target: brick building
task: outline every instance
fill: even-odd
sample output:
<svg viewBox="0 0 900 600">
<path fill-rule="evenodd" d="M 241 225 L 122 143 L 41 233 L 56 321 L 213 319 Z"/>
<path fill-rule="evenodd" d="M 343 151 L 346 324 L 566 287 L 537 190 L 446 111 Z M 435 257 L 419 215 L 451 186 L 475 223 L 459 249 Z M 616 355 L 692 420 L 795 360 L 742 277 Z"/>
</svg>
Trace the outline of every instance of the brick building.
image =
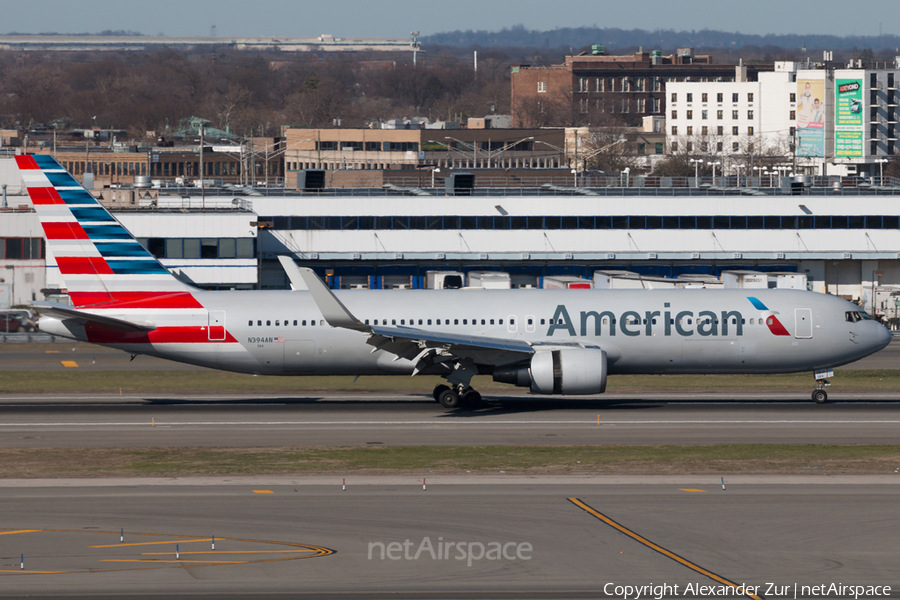
<svg viewBox="0 0 900 600">
<path fill-rule="evenodd" d="M 691 48 L 681 48 L 674 55 L 663 56 L 659 50 L 649 53 L 640 51 L 630 55 L 619 56 L 605 55 L 601 47 L 595 47 L 592 53 L 566 57 L 564 64 L 545 67 L 513 66 L 511 74 L 511 97 L 513 127 L 530 127 L 602 124 L 607 115 L 620 115 L 628 124 L 637 125 L 644 116 L 662 116 L 665 111 L 665 87 L 667 82 L 684 81 L 735 81 L 735 65 L 714 64 L 709 55 L 695 55 Z M 772 71 L 772 65 L 746 66 L 747 81 L 755 81 L 758 71 Z"/>
</svg>

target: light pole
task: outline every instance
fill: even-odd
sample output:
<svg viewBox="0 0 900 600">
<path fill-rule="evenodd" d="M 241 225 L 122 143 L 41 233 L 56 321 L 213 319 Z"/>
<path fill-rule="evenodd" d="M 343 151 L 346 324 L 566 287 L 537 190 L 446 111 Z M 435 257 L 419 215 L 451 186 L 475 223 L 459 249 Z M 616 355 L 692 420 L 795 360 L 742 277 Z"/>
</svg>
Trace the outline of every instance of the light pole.
<svg viewBox="0 0 900 600">
<path fill-rule="evenodd" d="M 722 163 L 719 161 L 711 162 L 711 161 L 707 163 L 712 166 L 712 181 L 713 185 L 716 185 L 716 166 L 720 165 Z"/>
<path fill-rule="evenodd" d="M 568 157 L 567 150 L 545 141 L 541 140 L 535 140 L 535 143 L 543 144 L 548 146 L 559 152 L 561 156 L 560 167 L 564 162 L 568 165 Z"/>
<path fill-rule="evenodd" d="M 431 173 L 431 188 L 435 188 L 435 174 L 436 172 L 440 172 L 440 168 L 432 168 Z"/>
<path fill-rule="evenodd" d="M 879 165 L 879 185 L 883 185 L 883 164 L 890 161 L 886 158 L 880 158 L 875 160 Z"/>
<path fill-rule="evenodd" d="M 699 164 L 705 162 L 701 159 L 689 159 L 689 163 L 694 164 L 695 170 L 695 187 L 699 187 L 699 180 L 698 182 L 699 172 L 698 174 Z"/>
<path fill-rule="evenodd" d="M 570 172 L 573 174 L 573 187 L 578 187 L 577 182 L 577 170 L 573 168 Z"/>
<path fill-rule="evenodd" d="M 765 173 L 765 167 L 758 166 L 754 166 L 753 165 L 752 170 L 756 172 L 755 176 L 758 177 L 762 175 Z M 760 179 L 759 186 L 762 187 L 762 181 L 761 176 Z"/>
<path fill-rule="evenodd" d="M 626 167 L 622 172 L 624 176 L 624 180 L 625 184 L 624 187 L 628 187 L 629 185 L 630 167 Z"/>
<path fill-rule="evenodd" d="M 491 164 L 491 160 L 496 157 L 505 152 L 513 148 L 522 142 L 530 140 L 534 140 L 534 136 L 529 136 L 513 142 L 507 143 L 500 149 L 495 153 L 489 150 L 488 153 L 488 168 Z M 490 149 L 490 142 L 489 147 Z"/>
<path fill-rule="evenodd" d="M 473 153 L 473 168 L 477 168 L 477 145 L 474 141 L 470 143 L 468 142 L 464 142 L 453 137 L 445 136 L 444 139 L 451 140 L 463 145 L 463 146 L 467 146 L 471 145 Z"/>
<path fill-rule="evenodd" d="M 737 164 L 733 166 L 735 166 L 737 170 L 737 178 L 736 187 L 741 187 L 741 170 L 745 165 L 741 164 Z"/>
</svg>

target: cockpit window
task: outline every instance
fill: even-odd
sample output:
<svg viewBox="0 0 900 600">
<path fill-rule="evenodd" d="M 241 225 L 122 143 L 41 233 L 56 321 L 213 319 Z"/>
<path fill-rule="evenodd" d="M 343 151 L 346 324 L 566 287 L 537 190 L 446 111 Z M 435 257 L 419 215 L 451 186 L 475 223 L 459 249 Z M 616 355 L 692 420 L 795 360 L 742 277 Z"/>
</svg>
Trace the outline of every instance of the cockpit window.
<svg viewBox="0 0 900 600">
<path fill-rule="evenodd" d="M 845 313 L 845 318 L 847 322 L 858 322 L 864 320 L 872 320 L 871 316 L 866 313 L 858 311 L 849 311 Z"/>
</svg>

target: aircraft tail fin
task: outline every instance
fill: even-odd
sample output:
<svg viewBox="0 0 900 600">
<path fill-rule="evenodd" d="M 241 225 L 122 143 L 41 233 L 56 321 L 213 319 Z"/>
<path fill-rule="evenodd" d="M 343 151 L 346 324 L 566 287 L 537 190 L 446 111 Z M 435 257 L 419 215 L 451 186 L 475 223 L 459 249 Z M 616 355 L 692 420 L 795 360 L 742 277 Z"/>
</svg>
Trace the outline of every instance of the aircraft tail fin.
<svg viewBox="0 0 900 600">
<path fill-rule="evenodd" d="M 140 309 L 203 308 L 192 293 L 193 289 L 175 277 L 153 256 L 82 186 L 50 155 L 17 155 L 15 159 L 45 234 L 48 251 L 55 259 L 73 304 L 76 308 L 107 309 Z"/>
</svg>

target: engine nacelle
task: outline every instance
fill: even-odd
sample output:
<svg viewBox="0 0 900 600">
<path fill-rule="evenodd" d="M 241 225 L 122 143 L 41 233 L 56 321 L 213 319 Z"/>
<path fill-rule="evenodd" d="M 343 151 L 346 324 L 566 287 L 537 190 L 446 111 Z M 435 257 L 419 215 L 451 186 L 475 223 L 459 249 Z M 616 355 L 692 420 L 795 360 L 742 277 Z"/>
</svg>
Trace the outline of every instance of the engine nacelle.
<svg viewBox="0 0 900 600">
<path fill-rule="evenodd" d="M 534 394 L 564 394 L 571 395 L 604 393 L 607 379 L 607 356 L 604 350 L 593 348 L 565 348 L 551 350 L 539 350 L 533 355 L 529 366 L 515 366 L 495 369 L 493 376 L 494 381 L 513 384 L 522 387 L 529 387 Z"/>
</svg>

